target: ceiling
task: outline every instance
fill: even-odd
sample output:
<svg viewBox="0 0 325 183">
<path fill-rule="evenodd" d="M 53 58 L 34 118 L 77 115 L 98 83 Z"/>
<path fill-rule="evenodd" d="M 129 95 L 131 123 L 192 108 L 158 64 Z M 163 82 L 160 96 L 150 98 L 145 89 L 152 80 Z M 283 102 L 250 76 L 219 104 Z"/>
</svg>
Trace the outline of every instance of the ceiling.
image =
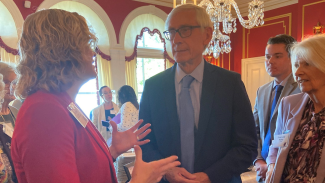
<svg viewBox="0 0 325 183">
<path fill-rule="evenodd" d="M 266 11 L 293 4 L 298 3 L 298 0 L 264 0 L 264 6 L 265 11 Z M 137 1 L 144 2 L 155 5 L 159 5 L 169 7 L 173 7 L 173 0 L 134 0 L 132 1 Z M 235 0 L 239 8 L 242 15 L 244 16 L 248 14 L 248 3 L 252 1 L 253 0 Z M 181 0 L 176 0 L 177 4 L 181 4 Z M 193 3 L 193 0 L 187 0 L 187 3 Z M 201 2 L 203 0 L 197 0 L 197 4 Z"/>
</svg>

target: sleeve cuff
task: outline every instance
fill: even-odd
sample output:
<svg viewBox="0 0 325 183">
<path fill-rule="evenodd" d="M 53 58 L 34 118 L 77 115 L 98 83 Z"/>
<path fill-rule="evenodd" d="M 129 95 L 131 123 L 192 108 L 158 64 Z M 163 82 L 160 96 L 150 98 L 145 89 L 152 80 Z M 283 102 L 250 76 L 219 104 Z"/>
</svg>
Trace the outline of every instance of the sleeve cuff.
<svg viewBox="0 0 325 183">
<path fill-rule="evenodd" d="M 258 160 L 265 160 L 262 158 L 256 158 L 253 162 L 254 167 L 256 162 Z"/>
</svg>

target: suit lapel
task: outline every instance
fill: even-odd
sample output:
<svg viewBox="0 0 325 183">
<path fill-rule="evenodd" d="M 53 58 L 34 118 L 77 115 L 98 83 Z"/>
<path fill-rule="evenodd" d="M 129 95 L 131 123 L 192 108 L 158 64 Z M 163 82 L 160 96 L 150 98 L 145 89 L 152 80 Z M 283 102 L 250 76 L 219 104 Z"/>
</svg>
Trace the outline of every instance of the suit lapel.
<svg viewBox="0 0 325 183">
<path fill-rule="evenodd" d="M 175 83 L 175 76 L 176 68 L 177 64 L 173 64 L 175 65 L 167 72 L 166 73 L 163 83 L 164 92 L 164 98 L 166 110 L 168 115 L 167 116 L 169 117 L 168 120 L 172 135 L 172 139 L 176 142 L 176 145 L 178 141 L 179 143 L 180 144 L 176 147 L 177 149 L 178 156 L 181 156 L 180 141 L 180 125 L 179 118 L 177 112 L 176 96 Z"/>
<path fill-rule="evenodd" d="M 104 103 L 100 105 L 98 113 L 98 118 L 101 122 L 102 119 L 106 119 L 104 120 L 107 121 L 105 114 L 105 112 Z M 99 126 L 101 126 L 100 124 Z"/>
<path fill-rule="evenodd" d="M 277 102 L 276 106 L 274 110 L 274 112 L 272 116 L 272 119 L 276 113 L 277 114 L 278 107 L 280 102 L 283 97 L 288 96 L 293 92 L 297 85 L 297 84 L 294 80 L 292 74 L 291 75 L 288 80 L 282 91 L 278 101 Z"/>
<path fill-rule="evenodd" d="M 280 133 L 283 133 L 288 130 L 290 130 L 289 142 L 288 146 L 280 148 L 279 149 L 277 154 L 278 154 L 276 161 L 276 165 L 272 176 L 275 179 L 274 182 L 279 182 L 281 178 L 280 178 L 284 168 L 289 151 L 298 129 L 307 101 L 308 102 L 309 98 L 307 94 L 304 94 L 300 100 L 295 103 L 297 104 L 292 105 L 293 107 L 290 111 L 290 112 L 287 117 L 286 115 L 285 117 L 286 113 L 283 113 L 284 117 L 283 115 L 282 117 L 284 121 L 281 120 L 283 124 L 280 125 L 284 126 L 282 128 L 282 132 Z M 292 101 L 288 101 L 287 103 L 292 103 Z M 290 107 L 288 105 L 284 107 Z"/>
<path fill-rule="evenodd" d="M 267 131 L 267 130 L 270 117 L 271 106 L 272 104 L 270 103 L 274 101 L 271 98 L 271 96 L 273 83 L 272 81 L 266 89 L 265 94 L 263 98 L 263 105 L 259 107 L 263 109 L 263 118 L 264 120 L 262 124 L 264 125 L 263 127 L 264 131 L 264 135 L 263 140 L 263 142 Z"/>
<path fill-rule="evenodd" d="M 203 143 L 205 135 L 206 130 L 208 126 L 210 116 L 214 101 L 214 96 L 218 94 L 219 91 L 216 90 L 218 77 L 217 76 L 214 72 L 215 71 L 213 67 L 205 61 L 204 67 L 204 71 L 202 85 L 202 90 L 200 104 L 200 109 L 199 120 L 198 129 L 195 140 L 195 154 L 196 158 L 199 155 L 201 147 Z M 216 110 L 220 110 L 218 109 L 213 109 Z"/>
</svg>

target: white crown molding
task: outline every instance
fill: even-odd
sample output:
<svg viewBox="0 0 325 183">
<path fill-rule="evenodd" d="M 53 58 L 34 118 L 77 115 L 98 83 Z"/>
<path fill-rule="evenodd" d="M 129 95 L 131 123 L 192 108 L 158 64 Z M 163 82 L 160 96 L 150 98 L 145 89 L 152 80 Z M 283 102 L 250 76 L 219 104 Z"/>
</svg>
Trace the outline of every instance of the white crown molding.
<svg viewBox="0 0 325 183">
<path fill-rule="evenodd" d="M 117 42 L 115 30 L 113 25 L 110 19 L 102 7 L 93 0 L 44 0 L 40 5 L 37 10 L 37 11 L 43 9 L 47 9 L 60 2 L 65 1 L 72 1 L 81 3 L 85 5 L 90 8 L 93 12 L 95 12 L 102 21 L 106 29 L 108 34 L 110 47 L 115 47 L 117 44 Z M 102 51 L 106 54 L 107 54 L 109 50 L 107 49 L 103 49 L 105 50 L 100 50 Z"/>
<path fill-rule="evenodd" d="M 170 3 L 164 2 L 157 0 L 134 0 L 132 1 L 136 1 L 150 4 L 163 6 L 173 8 L 173 0 L 170 0 Z"/>
<path fill-rule="evenodd" d="M 124 43 L 126 31 L 129 25 L 132 21 L 135 18 L 140 15 L 145 14 L 151 14 L 156 16 L 160 18 L 165 22 L 167 18 L 167 14 L 165 12 L 158 8 L 153 5 L 149 5 L 147 6 L 143 6 L 135 9 L 127 15 L 127 16 L 124 20 L 121 27 L 119 37 L 119 47 L 122 47 L 124 50 Z"/>
<path fill-rule="evenodd" d="M 19 9 L 13 0 L 1 0 L 1 1 L 8 10 L 12 16 L 15 23 L 16 28 L 17 32 L 18 39 L 20 38 L 23 26 L 24 20 L 22 15 Z"/>
</svg>

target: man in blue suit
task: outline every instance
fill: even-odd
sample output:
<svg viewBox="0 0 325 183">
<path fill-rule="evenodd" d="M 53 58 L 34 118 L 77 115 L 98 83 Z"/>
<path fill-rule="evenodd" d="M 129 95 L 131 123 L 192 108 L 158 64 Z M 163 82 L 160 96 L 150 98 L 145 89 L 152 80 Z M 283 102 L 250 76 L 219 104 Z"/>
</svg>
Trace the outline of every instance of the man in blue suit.
<svg viewBox="0 0 325 183">
<path fill-rule="evenodd" d="M 209 64 L 203 58 L 202 53 L 211 40 L 213 27 L 209 16 L 203 8 L 190 4 L 177 6 L 169 15 L 166 21 L 165 37 L 171 42 L 173 55 L 177 63 L 171 68 L 150 78 L 146 81 L 140 105 L 139 119 L 144 119 L 144 123 L 150 123 L 152 131 L 148 136 L 151 141 L 148 145 L 143 146 L 143 160 L 152 161 L 176 154 L 183 165 L 169 170 L 164 177 L 163 181 L 173 183 L 181 182 L 190 183 L 203 183 L 241 182 L 240 174 L 245 172 L 257 155 L 257 139 L 251 107 L 246 91 L 239 74 Z"/>
</svg>

